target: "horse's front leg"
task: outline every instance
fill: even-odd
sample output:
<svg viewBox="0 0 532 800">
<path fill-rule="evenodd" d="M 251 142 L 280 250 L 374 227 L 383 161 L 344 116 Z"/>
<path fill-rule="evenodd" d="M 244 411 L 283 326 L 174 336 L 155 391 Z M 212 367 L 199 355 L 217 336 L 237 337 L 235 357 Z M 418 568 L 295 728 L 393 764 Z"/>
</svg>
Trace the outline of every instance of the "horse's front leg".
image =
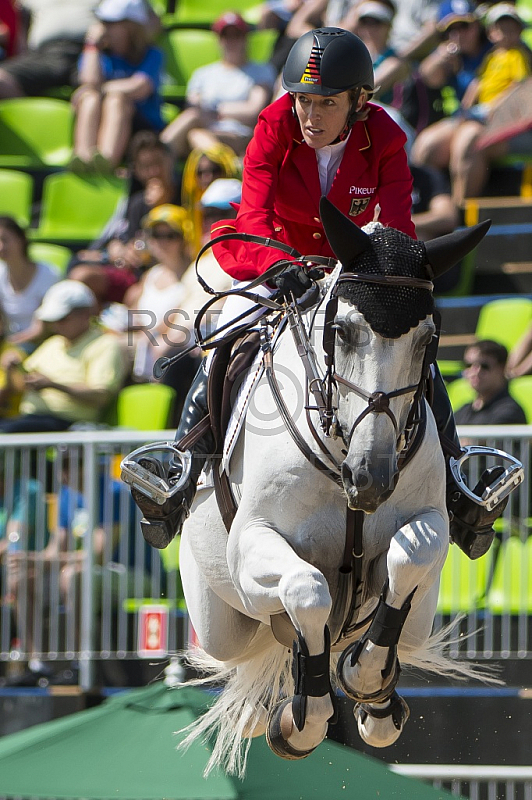
<svg viewBox="0 0 532 800">
<path fill-rule="evenodd" d="M 331 689 L 329 669 L 330 644 L 326 624 L 331 608 L 331 597 L 326 579 L 319 570 L 299 557 L 286 539 L 262 521 L 255 521 L 240 528 L 233 525 L 228 544 L 228 564 L 236 589 L 247 612 L 252 616 L 264 618 L 286 611 L 298 635 L 293 650 L 295 686 L 278 706 L 271 711 L 267 732 L 269 746 L 280 756 L 291 759 L 302 758 L 309 754 L 324 738 L 327 732 L 327 722 L 334 714 L 333 694 Z"/>
<path fill-rule="evenodd" d="M 430 634 L 435 613 L 438 594 L 438 578 L 445 560 L 448 546 L 447 522 L 435 510 L 402 527 L 392 539 L 388 552 L 376 566 L 377 571 L 381 570 L 384 586 L 373 620 L 368 630 L 360 640 L 345 650 L 338 663 L 338 679 L 346 694 L 359 703 L 356 710 L 360 733 L 366 741 L 374 746 L 388 746 L 398 738 L 408 717 L 408 707 L 395 691 L 399 675 L 398 645 L 413 650 L 423 646 Z"/>
</svg>

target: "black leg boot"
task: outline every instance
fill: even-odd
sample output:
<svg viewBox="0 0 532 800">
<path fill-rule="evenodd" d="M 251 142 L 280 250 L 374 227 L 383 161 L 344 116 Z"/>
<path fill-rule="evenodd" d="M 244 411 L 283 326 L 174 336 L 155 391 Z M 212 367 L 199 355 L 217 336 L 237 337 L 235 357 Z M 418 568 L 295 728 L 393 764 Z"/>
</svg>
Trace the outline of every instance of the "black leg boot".
<svg viewBox="0 0 532 800">
<path fill-rule="evenodd" d="M 444 450 L 446 469 L 447 505 L 450 521 L 450 537 L 471 559 L 475 559 L 487 552 L 495 536 L 493 524 L 502 514 L 510 497 L 505 498 L 490 511 L 464 494 L 457 484 L 450 468 L 449 459 L 453 449 L 457 454 L 461 449 L 452 409 L 443 379 L 438 367 L 434 364 L 434 391 L 432 408 Z M 480 498 L 485 490 L 506 471 L 503 466 L 496 466 L 484 471 L 472 492 Z"/>
<path fill-rule="evenodd" d="M 192 457 L 192 463 L 189 479 L 183 489 L 167 500 L 163 505 L 159 505 L 137 489 L 131 488 L 132 497 L 144 515 L 141 521 L 141 527 L 145 540 L 152 546 L 159 549 L 164 549 L 180 531 L 188 515 L 195 496 L 197 481 L 208 456 L 214 454 L 214 439 L 209 429 L 205 434 L 192 445 L 189 451 Z M 197 373 L 186 397 L 179 425 L 176 432 L 175 441 L 179 442 L 199 422 L 208 415 L 207 398 L 207 376 L 202 363 Z M 157 458 L 147 457 L 139 460 L 139 464 L 150 472 L 167 479 L 170 484 L 178 479 L 180 474 L 180 467 L 170 464 L 168 471 Z"/>
</svg>

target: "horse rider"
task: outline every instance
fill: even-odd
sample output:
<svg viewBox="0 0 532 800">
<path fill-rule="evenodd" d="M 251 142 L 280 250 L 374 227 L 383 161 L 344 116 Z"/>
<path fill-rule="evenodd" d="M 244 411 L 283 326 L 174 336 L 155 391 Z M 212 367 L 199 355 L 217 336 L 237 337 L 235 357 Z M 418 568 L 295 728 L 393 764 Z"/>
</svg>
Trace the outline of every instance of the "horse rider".
<svg viewBox="0 0 532 800">
<path fill-rule="evenodd" d="M 319 216 L 319 200 L 323 194 L 342 212 L 361 226 L 375 220 L 417 238 L 411 216 L 412 179 L 405 150 L 406 135 L 382 107 L 369 102 L 374 90 L 372 59 L 365 45 L 355 34 L 339 28 L 325 27 L 308 32 L 295 42 L 283 68 L 282 83 L 286 93 L 262 111 L 244 159 L 242 198 L 236 219 L 216 223 L 210 233 L 215 237 L 228 232 L 246 233 L 279 241 L 302 253 L 334 257 Z M 162 549 L 179 533 L 195 496 L 196 484 L 208 454 L 213 454 L 212 436 L 207 433 L 191 447 L 192 468 L 187 486 L 160 506 L 135 487 L 131 491 L 144 516 L 141 525 L 147 542 Z M 287 258 L 282 250 L 230 238 L 214 245 L 213 250 L 220 266 L 236 280 L 235 286 L 260 276 L 272 265 Z M 448 494 L 455 497 L 451 534 L 458 541 L 470 535 L 489 532 L 505 506 L 505 501 L 489 512 L 455 491 Z M 175 437 L 178 442 L 207 414 L 207 373 L 202 363 L 190 389 Z M 274 288 L 264 284 L 253 290 L 266 296 L 276 289 L 280 296 L 301 298 L 314 284 L 301 264 L 294 263 L 277 275 Z M 453 416 L 443 380 L 435 368 L 433 411 L 441 434 L 460 448 Z M 234 319 L 251 305 L 249 300 L 233 294 L 225 302 L 217 327 Z M 162 476 L 164 467 L 155 459 L 145 459 L 142 465 Z M 449 485 L 455 489 L 451 475 L 447 476 Z"/>
</svg>

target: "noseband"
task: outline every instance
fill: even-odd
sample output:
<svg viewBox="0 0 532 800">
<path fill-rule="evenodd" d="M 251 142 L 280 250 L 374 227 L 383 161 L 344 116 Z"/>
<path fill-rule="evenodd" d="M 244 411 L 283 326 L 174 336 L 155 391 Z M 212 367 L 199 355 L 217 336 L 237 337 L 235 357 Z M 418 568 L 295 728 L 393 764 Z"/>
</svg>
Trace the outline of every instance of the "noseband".
<svg viewBox="0 0 532 800">
<path fill-rule="evenodd" d="M 385 413 L 392 422 L 398 442 L 401 438 L 396 418 L 389 406 L 390 399 L 413 392 L 415 401 L 417 401 L 421 395 L 431 362 L 435 358 L 438 339 L 434 336 L 430 346 L 426 347 L 421 377 L 418 383 L 388 392 L 377 391 L 370 393 L 338 374 L 335 369 L 334 360 L 334 319 L 336 315 L 338 303 L 338 288 L 341 283 L 356 281 L 391 286 L 419 288 L 432 292 L 434 288 L 432 281 L 408 276 L 389 276 L 382 274 L 368 274 L 347 272 L 339 275 L 326 308 L 323 342 L 329 387 L 334 383 L 345 386 L 367 402 L 367 406 L 359 415 L 353 424 L 347 437 L 342 433 L 344 442 L 348 447 L 355 429 L 369 413 Z M 413 402 L 404 431 L 412 427 L 416 402 Z M 331 396 L 332 390 L 327 395 Z"/>
</svg>

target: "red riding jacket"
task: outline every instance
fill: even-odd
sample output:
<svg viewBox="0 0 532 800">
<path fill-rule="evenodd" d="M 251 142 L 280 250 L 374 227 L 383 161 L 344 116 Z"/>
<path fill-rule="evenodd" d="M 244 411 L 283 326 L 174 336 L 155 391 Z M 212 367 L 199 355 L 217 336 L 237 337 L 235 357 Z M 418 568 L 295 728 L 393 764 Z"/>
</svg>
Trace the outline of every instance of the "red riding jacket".
<svg viewBox="0 0 532 800">
<path fill-rule="evenodd" d="M 298 120 L 293 113 L 291 96 L 286 94 L 261 111 L 254 134 L 245 154 L 242 199 L 236 219 L 215 223 L 211 230 L 212 237 L 234 231 L 273 238 L 289 245 L 304 255 L 333 256 L 319 217 L 320 186 L 316 153 L 304 142 Z M 376 203 L 380 204 L 379 222 L 416 238 L 411 212 L 412 179 L 404 147 L 406 137 L 402 130 L 381 107 L 369 103 L 369 115 L 366 121 L 358 121 L 353 127 L 328 197 L 336 207 L 360 226 L 372 221 Z M 214 253 L 221 267 L 237 280 L 249 280 L 261 274 L 270 266 L 287 255 L 281 251 L 232 239 L 213 246 Z"/>
</svg>

